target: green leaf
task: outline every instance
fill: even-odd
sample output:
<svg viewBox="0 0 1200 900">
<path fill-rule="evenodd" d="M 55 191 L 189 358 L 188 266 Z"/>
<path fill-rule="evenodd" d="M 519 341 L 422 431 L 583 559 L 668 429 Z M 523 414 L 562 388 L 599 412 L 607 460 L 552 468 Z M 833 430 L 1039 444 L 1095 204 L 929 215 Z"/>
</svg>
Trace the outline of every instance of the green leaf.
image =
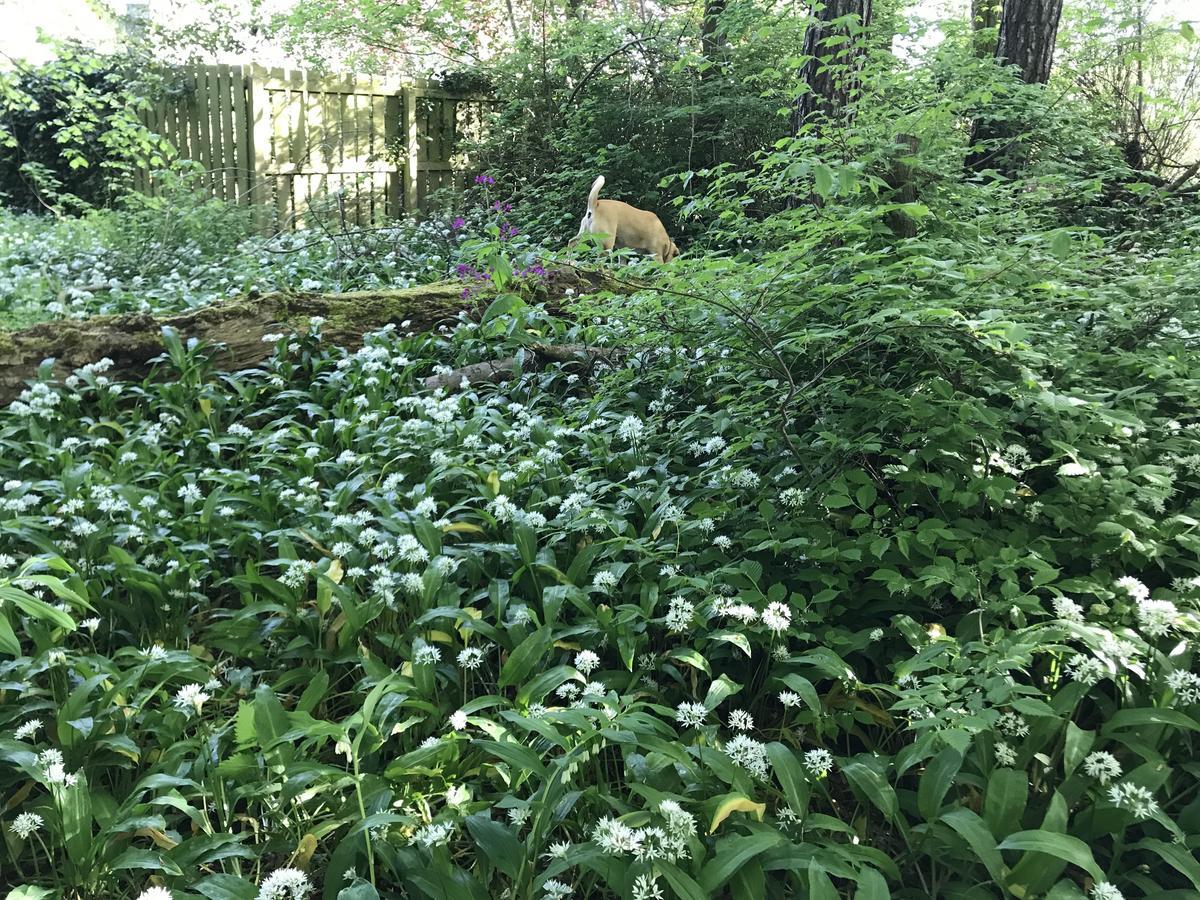
<svg viewBox="0 0 1200 900">
<path fill-rule="evenodd" d="M 711 895 L 702 888 L 696 881 L 673 864 L 658 860 L 655 864 L 679 900 L 711 900 Z"/>
<path fill-rule="evenodd" d="M 941 821 L 948 825 L 963 838 L 979 860 L 982 862 L 994 881 L 1000 883 L 1004 880 L 1007 870 L 997 846 L 996 841 L 983 819 L 971 810 L 961 807 L 941 815 Z"/>
<path fill-rule="evenodd" d="M 561 665 L 553 668 L 536 676 L 518 690 L 517 697 L 517 702 L 522 705 L 540 701 L 548 694 L 567 681 L 572 680 L 583 681 L 582 677 L 573 666 Z"/>
<path fill-rule="evenodd" d="M 1096 881 L 1105 881 L 1104 872 L 1097 864 L 1087 844 L 1077 838 L 1063 834 L 1041 830 L 1032 830 L 1014 833 L 997 846 L 997 850 L 1013 850 L 1034 851 L 1054 856 L 1085 870 Z"/>
<path fill-rule="evenodd" d="M 705 707 L 710 711 L 714 710 L 726 698 L 741 691 L 743 686 L 731 680 L 726 675 L 722 674 L 710 684 L 704 703 Z"/>
<path fill-rule="evenodd" d="M 1154 838 L 1146 838 L 1131 847 L 1131 849 L 1146 849 L 1152 851 L 1173 868 L 1188 879 L 1196 890 L 1200 892 L 1200 867 L 1193 852 L 1184 845 L 1173 843 L 1167 843 Z"/>
<path fill-rule="evenodd" d="M 829 198 L 834 182 L 834 176 L 830 167 L 824 164 L 818 164 L 813 167 L 814 183 L 815 189 L 818 194 L 825 198 Z"/>
<path fill-rule="evenodd" d="M 785 837 L 777 832 L 761 832 L 756 834 L 727 837 L 718 842 L 716 851 L 702 869 L 699 879 L 700 884 L 710 897 L 715 896 L 719 890 L 737 870 L 752 858 L 785 841 Z"/>
<path fill-rule="evenodd" d="M 492 820 L 488 812 L 480 812 L 465 818 L 467 828 L 492 865 L 513 879 L 517 878 L 519 869 L 525 853 L 521 843 L 513 833 L 504 825 Z"/>
<path fill-rule="evenodd" d="M 1069 777 L 1088 754 L 1094 742 L 1095 736 L 1093 731 L 1081 729 L 1072 722 L 1068 722 L 1064 742 L 1064 777 Z"/>
<path fill-rule="evenodd" d="M 6 900 L 44 900 L 55 896 L 55 891 L 47 888 L 26 885 L 13 888 L 6 896 Z"/>
<path fill-rule="evenodd" d="M 502 667 L 498 684 L 501 688 L 521 683 L 547 653 L 551 639 L 551 632 L 549 628 L 541 628 L 524 639 L 512 652 Z"/>
<path fill-rule="evenodd" d="M 895 791 L 885 778 L 867 764 L 858 760 L 850 760 L 841 764 L 841 771 L 848 781 L 882 812 L 887 819 L 903 829 L 904 825 L 903 820 L 899 815 L 899 805 Z"/>
<path fill-rule="evenodd" d="M 919 812 L 929 821 L 935 820 L 940 812 L 943 800 L 959 771 L 963 761 L 963 754 L 951 747 L 946 747 L 931 759 L 922 775 L 918 787 L 917 800 Z"/>
<path fill-rule="evenodd" d="M 1121 729 L 1158 725 L 1169 725 L 1194 731 L 1200 731 L 1200 723 L 1175 709 L 1144 708 L 1123 709 L 1111 715 L 1105 723 L 1101 733 L 1106 735 Z"/>
<path fill-rule="evenodd" d="M 132 848 L 128 848 L 107 864 L 109 868 L 115 870 L 127 869 L 137 871 L 162 871 L 173 876 L 180 876 L 184 873 L 175 862 L 154 851 Z"/>
<path fill-rule="evenodd" d="M 886 880 L 880 872 L 874 869 L 861 869 L 857 878 L 857 889 L 854 895 L 854 900 L 890 900 L 891 896 Z"/>
<path fill-rule="evenodd" d="M 80 771 L 75 784 L 61 789 L 61 798 L 59 804 L 67 856 L 76 867 L 87 865 L 89 859 L 93 838 L 91 793 L 85 774 Z"/>
<path fill-rule="evenodd" d="M 541 759 L 531 750 L 523 744 L 511 741 L 499 741 L 476 739 L 471 742 L 491 755 L 509 764 L 514 780 L 523 773 L 544 774 L 545 766 Z"/>
<path fill-rule="evenodd" d="M 6 615 L 0 610 L 0 651 L 10 656 L 17 657 L 21 656 L 21 650 L 19 641 Z"/>
<path fill-rule="evenodd" d="M 1028 801 L 1029 776 L 1023 771 L 1010 768 L 999 768 L 994 770 L 989 778 L 984 799 L 983 814 L 992 832 L 996 834 L 1007 834 L 1018 829 L 1020 825 L 1020 820 Z"/>
<path fill-rule="evenodd" d="M 257 886 L 243 878 L 227 874 L 214 874 L 203 879 L 194 886 L 194 890 L 210 900 L 254 900 L 258 893 Z"/>
<path fill-rule="evenodd" d="M 379 900 L 379 896 L 375 888 L 368 882 L 360 878 L 356 878 L 352 884 L 338 892 L 337 896 L 337 900 Z"/>
<path fill-rule="evenodd" d="M 1050 251 L 1053 256 L 1061 260 L 1066 258 L 1070 255 L 1072 246 L 1072 236 L 1069 230 L 1061 229 L 1052 233 L 1050 240 Z"/>
<path fill-rule="evenodd" d="M 786 686 L 799 695 L 807 707 L 817 715 L 822 715 L 822 706 L 816 690 L 812 683 L 801 675 L 792 673 L 784 676 L 780 679 Z"/>
<path fill-rule="evenodd" d="M 776 778 L 779 782 L 789 805 L 796 814 L 802 817 L 807 813 L 811 789 L 810 785 L 804 774 L 796 755 L 790 748 L 779 742 L 773 742 L 767 745 L 766 752 Z"/>
<path fill-rule="evenodd" d="M 1195 41 L 1196 35 L 1194 28 L 1190 22 L 1185 21 L 1180 23 L 1180 32 L 1183 38 L 1189 42 Z"/>
<path fill-rule="evenodd" d="M 711 669 L 706 658 L 693 648 L 675 648 L 668 653 L 668 657 L 687 664 L 711 676 Z"/>
<path fill-rule="evenodd" d="M 495 319 L 512 314 L 527 305 L 520 296 L 510 293 L 506 293 L 498 296 L 488 307 L 481 318 L 481 325 L 485 325 Z"/>
<path fill-rule="evenodd" d="M 819 864 L 816 859 L 810 859 L 808 867 L 808 900 L 840 900 L 839 895 L 827 873 Z"/>
</svg>

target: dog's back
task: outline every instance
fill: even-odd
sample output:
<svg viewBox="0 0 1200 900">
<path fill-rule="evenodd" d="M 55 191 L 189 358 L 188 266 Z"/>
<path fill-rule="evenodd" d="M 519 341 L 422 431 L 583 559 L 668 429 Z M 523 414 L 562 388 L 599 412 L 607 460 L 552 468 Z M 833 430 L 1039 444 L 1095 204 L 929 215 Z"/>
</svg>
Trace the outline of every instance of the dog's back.
<svg viewBox="0 0 1200 900">
<path fill-rule="evenodd" d="M 654 213 L 636 208 L 625 202 L 616 200 L 599 199 L 599 192 L 606 181 L 602 174 L 595 180 L 589 193 L 587 210 L 582 220 L 579 234 L 603 234 L 607 236 L 604 245 L 606 249 L 634 249 L 652 253 L 663 263 L 678 255 L 678 248 L 670 239 L 660 220 Z"/>
</svg>

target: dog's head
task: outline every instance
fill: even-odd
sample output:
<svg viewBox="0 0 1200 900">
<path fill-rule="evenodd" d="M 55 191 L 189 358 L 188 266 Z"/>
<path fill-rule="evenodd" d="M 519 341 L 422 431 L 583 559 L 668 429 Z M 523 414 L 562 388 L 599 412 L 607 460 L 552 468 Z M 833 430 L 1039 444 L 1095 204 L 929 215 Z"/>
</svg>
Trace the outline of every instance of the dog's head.
<svg viewBox="0 0 1200 900">
<path fill-rule="evenodd" d="M 680 254 L 677 246 L 673 241 L 669 241 L 669 246 L 664 256 L 664 262 L 669 262 Z"/>
</svg>

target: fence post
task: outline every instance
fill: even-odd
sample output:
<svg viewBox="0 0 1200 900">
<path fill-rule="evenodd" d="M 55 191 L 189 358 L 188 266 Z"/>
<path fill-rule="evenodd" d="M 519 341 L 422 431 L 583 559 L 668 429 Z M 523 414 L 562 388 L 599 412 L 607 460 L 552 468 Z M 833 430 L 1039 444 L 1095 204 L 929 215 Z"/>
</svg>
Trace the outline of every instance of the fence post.
<svg viewBox="0 0 1200 900">
<path fill-rule="evenodd" d="M 271 196 L 270 184 L 267 173 L 271 154 L 271 124 L 269 95 L 264 86 L 265 70 L 256 64 L 248 68 L 246 76 L 247 122 L 248 126 L 246 137 L 248 152 L 250 190 L 249 197 L 255 211 L 255 221 L 260 232 L 268 235 L 273 232 Z"/>
<path fill-rule="evenodd" d="M 406 133 L 404 208 L 409 215 L 416 215 L 418 202 L 418 165 L 419 155 L 416 94 L 416 85 L 407 85 L 402 90 L 404 101 Z"/>
</svg>

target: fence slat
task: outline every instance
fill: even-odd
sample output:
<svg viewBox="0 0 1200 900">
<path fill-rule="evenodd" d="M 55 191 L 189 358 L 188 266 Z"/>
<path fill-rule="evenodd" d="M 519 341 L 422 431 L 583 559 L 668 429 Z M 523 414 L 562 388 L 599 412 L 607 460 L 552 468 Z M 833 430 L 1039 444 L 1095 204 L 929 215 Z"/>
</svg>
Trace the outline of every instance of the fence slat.
<svg viewBox="0 0 1200 900">
<path fill-rule="evenodd" d="M 235 156 L 234 161 L 236 168 L 236 190 L 238 204 L 246 205 L 250 204 L 250 186 L 253 178 L 248 151 L 251 140 L 247 106 L 247 89 L 246 68 L 239 65 L 231 68 L 231 97 Z"/>
<path fill-rule="evenodd" d="M 175 146 L 181 159 L 195 160 L 205 172 L 204 183 L 213 196 L 256 207 L 260 229 L 303 227 L 308 215 L 339 216 L 338 191 L 346 223 L 362 227 L 425 208 L 438 188 L 459 184 L 454 164 L 464 162 L 455 150 L 460 133 L 475 135 L 485 100 L 474 95 L 458 96 L 420 81 L 397 82 L 365 76 L 318 76 L 303 70 L 229 65 L 194 66 L 178 69 L 175 76 L 182 89 L 142 112 L 143 123 Z M 135 187 L 150 194 L 162 189 L 148 166 L 134 173 Z"/>
</svg>

